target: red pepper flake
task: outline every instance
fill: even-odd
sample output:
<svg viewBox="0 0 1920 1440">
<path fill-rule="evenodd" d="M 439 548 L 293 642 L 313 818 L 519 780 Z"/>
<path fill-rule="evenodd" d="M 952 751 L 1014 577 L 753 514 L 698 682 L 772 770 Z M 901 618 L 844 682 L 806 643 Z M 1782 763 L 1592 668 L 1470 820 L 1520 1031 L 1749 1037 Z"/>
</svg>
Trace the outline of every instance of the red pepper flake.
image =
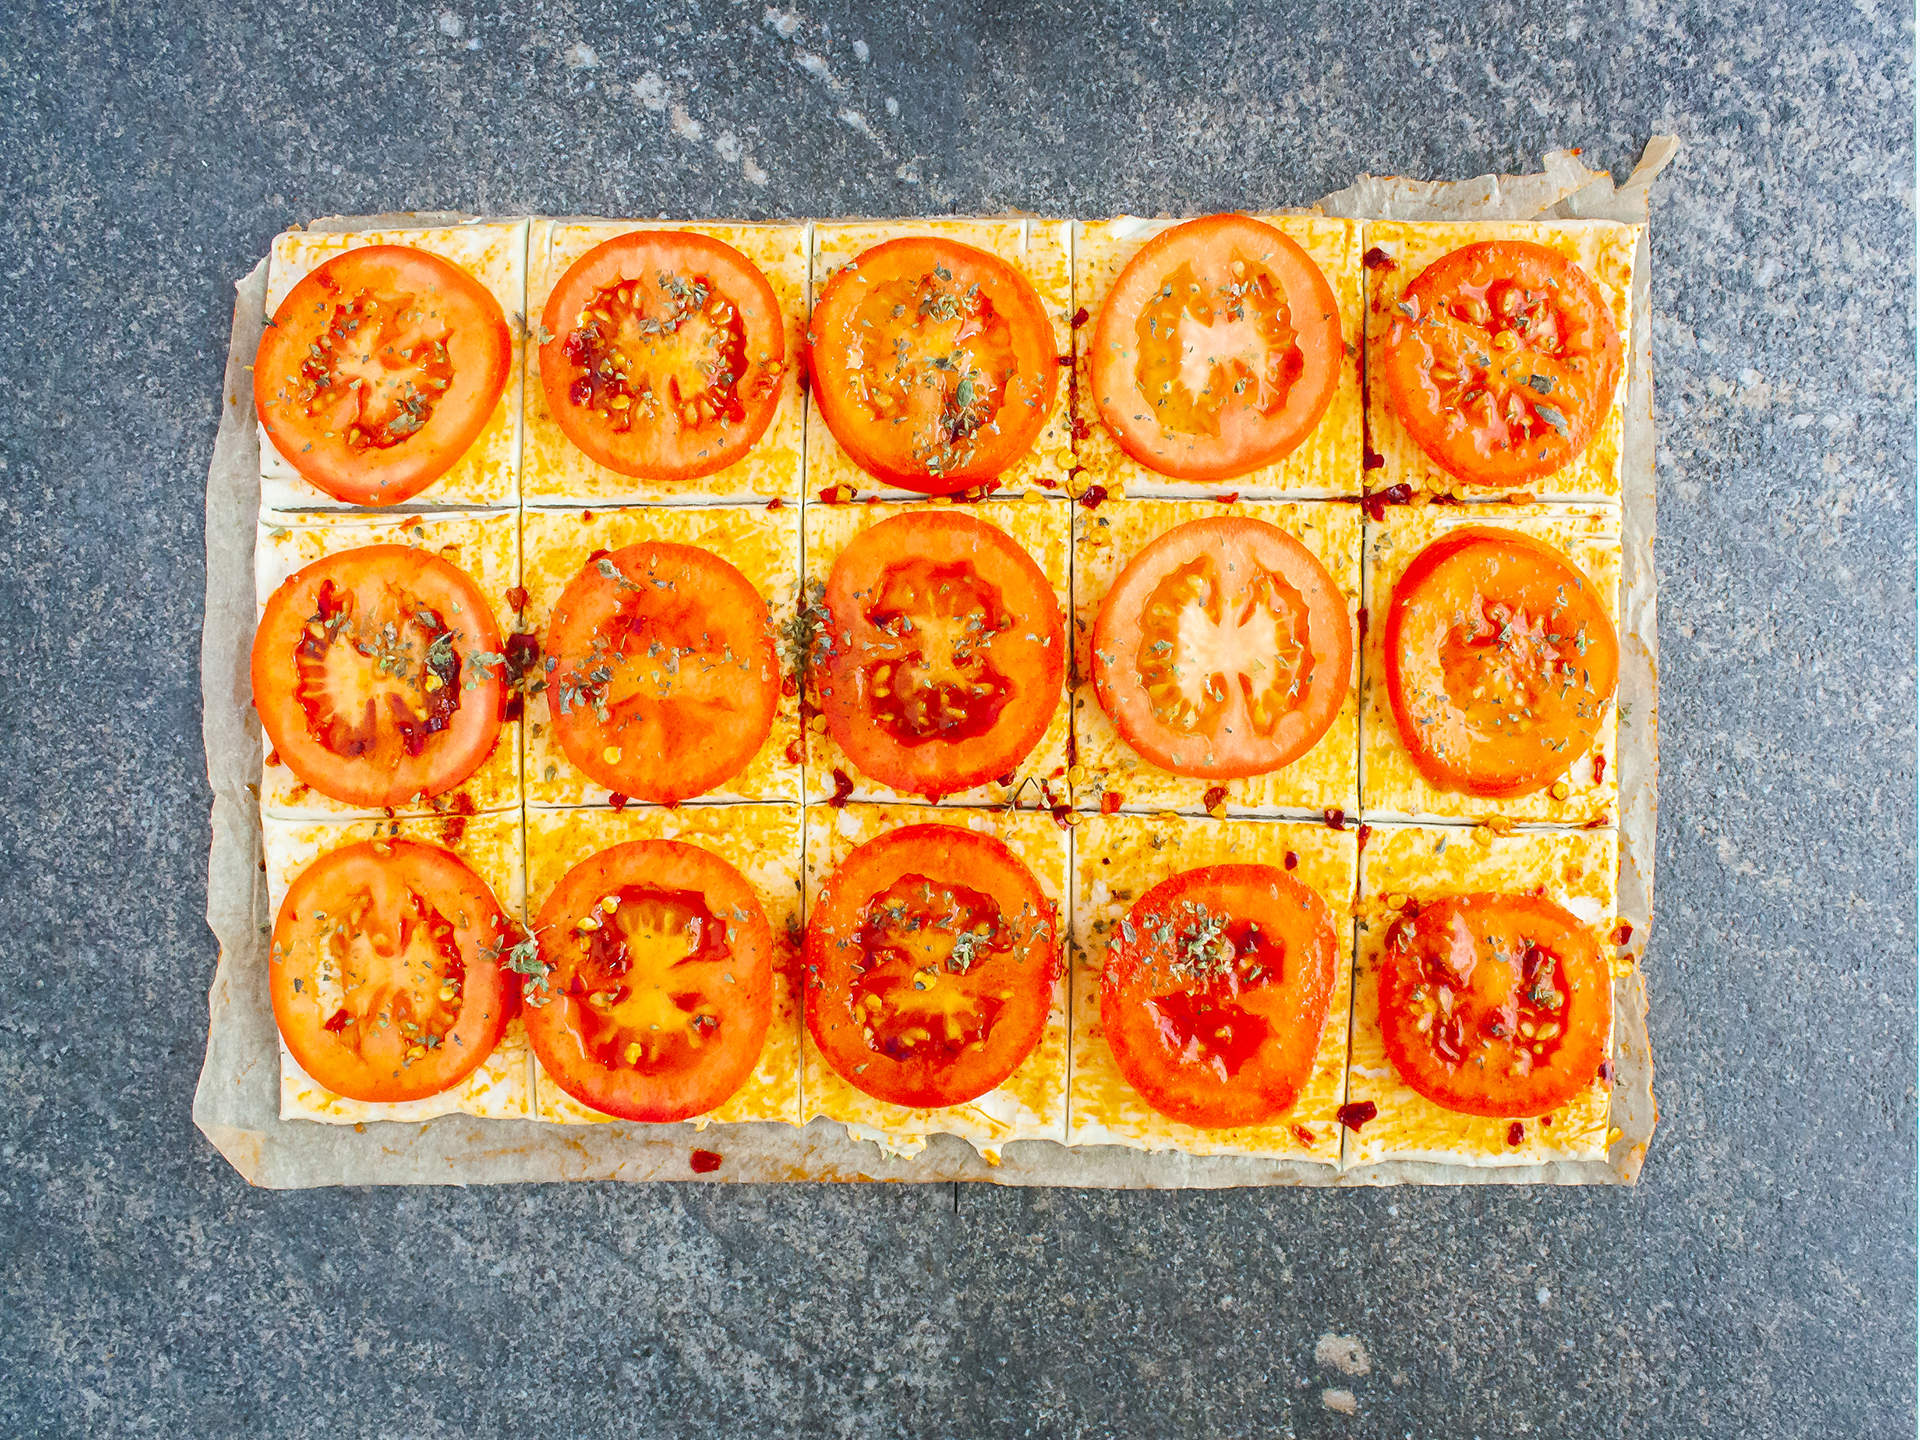
<svg viewBox="0 0 1920 1440">
<path fill-rule="evenodd" d="M 1090 424 L 1076 415 L 1071 425 L 1071 438 L 1077 441 L 1082 441 L 1088 439 L 1092 433 Z"/>
<path fill-rule="evenodd" d="M 524 610 L 530 599 L 529 593 L 523 586 L 513 586 L 507 592 L 507 598 L 511 608 L 517 611 Z"/>
<path fill-rule="evenodd" d="M 1215 501 L 1226 506 L 1238 503 L 1240 496 L 1239 491 L 1230 491 L 1214 496 Z"/>
<path fill-rule="evenodd" d="M 1594 820 L 1588 822 L 1580 828 L 1592 830 L 1610 827 L 1613 823 L 1611 816 L 1602 815 Z"/>
<path fill-rule="evenodd" d="M 836 767 L 832 772 L 834 784 L 834 793 L 824 802 L 834 808 L 844 808 L 854 789 L 854 785 L 844 769 Z"/>
<path fill-rule="evenodd" d="M 539 637 L 528 632 L 516 632 L 506 637 L 503 648 L 505 680 L 508 688 L 508 696 L 502 714 L 503 723 L 514 723 L 522 718 L 529 676 L 537 675 L 542 652 Z"/>
<path fill-rule="evenodd" d="M 613 791 L 609 796 L 610 807 L 616 812 L 622 811 L 630 801 L 629 796 Z"/>
<path fill-rule="evenodd" d="M 1550 1128 L 1553 1122 L 1553 1116 L 1550 1114 L 1538 1118 L 1538 1124 L 1544 1128 Z"/>
<path fill-rule="evenodd" d="M 697 1174 L 706 1174 L 717 1170 L 722 1165 L 722 1157 L 719 1153 L 703 1149 L 693 1149 L 690 1158 L 690 1169 Z"/>
<path fill-rule="evenodd" d="M 1072 318 L 1071 324 L 1072 328 L 1077 329 L 1087 323 L 1090 318 L 1089 310 L 1084 306 L 1077 309 Z"/>
<path fill-rule="evenodd" d="M 582 510 L 581 517 L 583 522 L 592 522 L 594 518 L 592 510 Z"/>
<path fill-rule="evenodd" d="M 799 694 L 800 688 L 798 680 L 792 674 L 782 678 L 781 693 L 785 698 L 793 698 Z"/>
<path fill-rule="evenodd" d="M 1398 268 L 1397 262 L 1378 246 L 1369 248 L 1365 254 L 1363 261 L 1366 268 L 1374 270 L 1391 271 Z"/>
<path fill-rule="evenodd" d="M 1072 354 L 1067 353 L 1057 354 L 1056 361 L 1057 365 L 1062 368 L 1069 367 L 1074 363 Z"/>
<path fill-rule="evenodd" d="M 1381 490 L 1365 492 L 1362 497 L 1362 503 L 1368 517 L 1377 522 L 1383 521 L 1386 507 L 1390 505 L 1397 506 L 1409 504 L 1413 493 L 1410 484 L 1401 482 Z"/>
<path fill-rule="evenodd" d="M 799 765 L 805 762 L 804 748 L 801 739 L 792 741 L 785 747 L 784 756 L 789 764 Z"/>
<path fill-rule="evenodd" d="M 1298 856 L 1296 852 L 1288 851 L 1285 855 L 1284 864 L 1286 870 L 1291 871 L 1297 868 L 1298 862 Z"/>
<path fill-rule="evenodd" d="M 1507 1134 L 1507 1141 L 1510 1146 L 1517 1147 L 1525 1142 L 1525 1129 L 1523 1123 L 1516 1120 L 1510 1124 Z"/>
<path fill-rule="evenodd" d="M 350 1012 L 343 1007 L 336 1011 L 334 1015 L 325 1022 L 324 1028 L 330 1032 L 339 1033 L 351 1020 Z"/>
<path fill-rule="evenodd" d="M 1363 450 L 1363 470 L 1368 471 L 1383 468 L 1386 464 L 1384 455 L 1368 447 Z"/>
<path fill-rule="evenodd" d="M 1610 1087 L 1614 1077 L 1614 1065 L 1610 1058 L 1605 1058 L 1599 1064 L 1597 1070 L 1597 1077 L 1603 1085 Z"/>
<path fill-rule="evenodd" d="M 1365 1124 L 1377 1118 L 1378 1110 L 1375 1102 L 1368 1100 L 1360 1102 L 1350 1102 L 1339 1107 L 1336 1113 L 1339 1123 L 1357 1134 Z"/>
<path fill-rule="evenodd" d="M 277 749 L 270 749 L 265 757 L 264 762 L 265 766 L 270 767 L 276 767 L 282 764 Z"/>
<path fill-rule="evenodd" d="M 1369 615 L 1367 607 L 1359 607 L 1357 612 L 1358 626 L 1359 637 L 1364 640 L 1368 631 Z"/>
<path fill-rule="evenodd" d="M 1357 829 L 1357 850 L 1363 852 L 1372 833 L 1372 826 L 1362 822 Z"/>
<path fill-rule="evenodd" d="M 770 511 L 775 511 L 783 508 L 785 503 L 781 497 L 775 496 L 768 501 L 765 508 Z"/>
<path fill-rule="evenodd" d="M 1337 808 L 1328 808 L 1323 813 L 1324 823 L 1330 828 L 1336 830 L 1344 830 L 1346 818 L 1343 809 Z"/>
<path fill-rule="evenodd" d="M 471 795 L 463 791 L 454 795 L 450 803 L 449 812 L 443 820 L 441 828 L 444 842 L 450 846 L 457 846 L 464 836 L 469 818 L 477 813 L 477 808 Z"/>
<path fill-rule="evenodd" d="M 1292 1128 L 1292 1132 L 1297 1141 L 1304 1146 L 1311 1147 L 1317 1143 L 1317 1138 L 1314 1131 L 1303 1125 L 1295 1124 Z"/>
<path fill-rule="evenodd" d="M 1104 815 L 1112 815 L 1118 813 L 1124 802 L 1124 796 L 1122 792 L 1113 790 L 1103 791 L 1100 802 L 1100 813 Z"/>
<path fill-rule="evenodd" d="M 1210 813 L 1225 805 L 1228 793 L 1225 786 L 1216 786 L 1207 790 L 1203 796 L 1202 804 L 1204 809 Z"/>
<path fill-rule="evenodd" d="M 833 505 L 839 504 L 849 497 L 844 492 L 843 487 L 835 485 L 826 487 L 819 492 L 820 504 Z"/>
<path fill-rule="evenodd" d="M 587 563 L 589 567 L 595 566 L 603 559 L 610 558 L 611 552 L 603 547 L 590 552 Z"/>
<path fill-rule="evenodd" d="M 1108 498 L 1108 489 L 1103 485 L 1096 483 L 1086 487 L 1079 498 L 1079 502 L 1082 506 L 1090 511 L 1094 510 Z"/>
<path fill-rule="evenodd" d="M 1595 753 L 1592 762 L 1592 773 L 1594 786 L 1602 785 L 1607 764 L 1605 754 Z"/>
<path fill-rule="evenodd" d="M 1630 941 L 1634 932 L 1634 927 L 1629 921 L 1621 920 L 1614 930 L 1614 943 L 1618 946 L 1626 946 Z"/>
</svg>

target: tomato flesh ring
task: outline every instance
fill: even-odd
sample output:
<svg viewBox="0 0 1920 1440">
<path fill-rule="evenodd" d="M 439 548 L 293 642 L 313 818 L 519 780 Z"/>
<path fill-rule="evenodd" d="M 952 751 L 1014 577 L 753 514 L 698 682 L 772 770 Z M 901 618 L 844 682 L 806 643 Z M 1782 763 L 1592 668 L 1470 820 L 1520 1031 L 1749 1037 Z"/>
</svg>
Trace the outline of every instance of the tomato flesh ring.
<svg viewBox="0 0 1920 1440">
<path fill-rule="evenodd" d="M 856 849 L 841 863 L 813 904 L 806 935 L 805 998 L 808 1029 L 823 1056 L 845 1081 L 876 1099 L 916 1109 L 964 1104 L 998 1087 L 1025 1061 L 1045 1031 L 1060 970 L 1056 912 L 1026 867 L 997 839 L 951 825 L 921 825 L 888 832 Z"/>
<path fill-rule="evenodd" d="M 651 840 L 622 843 L 593 855 L 569 871 L 542 906 L 535 926 L 545 983 L 542 992 L 528 991 L 527 1032 L 543 1068 L 568 1094 L 593 1109 L 622 1118 L 659 1123 L 688 1119 L 720 1107 L 747 1082 L 758 1059 L 772 1015 L 772 934 L 754 890 L 731 864 L 701 847 L 675 841 Z"/>
<path fill-rule="evenodd" d="M 289 888 L 276 920 L 270 963 L 270 988 L 276 1022 L 299 1067 L 323 1088 L 344 1097 L 374 1104 L 427 1099 L 460 1083 L 490 1056 L 518 1005 L 501 966 L 512 928 L 486 884 L 449 851 L 408 840 L 358 842 L 329 852 L 308 866 Z"/>
<path fill-rule="evenodd" d="M 1101 705 L 1129 745 L 1154 764 L 1175 773 L 1219 780 L 1277 771 L 1311 750 L 1330 729 L 1348 695 L 1352 674 L 1352 633 L 1346 600 L 1318 558 L 1279 528 L 1261 520 L 1229 516 L 1186 522 L 1140 550 L 1116 578 L 1096 615 L 1092 642 L 1094 683 Z"/>
<path fill-rule="evenodd" d="M 583 254 L 561 278 L 545 306 L 539 360 L 543 393 L 556 422 L 578 448 L 596 462 L 627 475 L 664 481 L 691 480 L 714 473 L 740 460 L 764 434 L 780 403 L 787 363 L 785 329 L 777 298 L 765 275 L 745 255 L 717 240 L 687 231 L 636 231 L 608 241 Z"/>
<path fill-rule="evenodd" d="M 1240 215 L 1218 215 L 1171 227 L 1148 241 L 1121 272 L 1102 308 L 1092 341 L 1090 381 L 1101 418 L 1123 449 L 1137 462 L 1165 475 L 1194 480 L 1228 480 L 1273 463 L 1297 448 L 1318 425 L 1336 391 L 1346 354 L 1337 302 L 1323 272 L 1303 248 L 1271 225 Z"/>
<path fill-rule="evenodd" d="M 1120 1072 L 1155 1110 L 1181 1123 L 1210 1129 L 1270 1123 L 1290 1111 L 1315 1067 L 1333 993 L 1337 935 L 1331 911 L 1320 896 L 1284 872 L 1266 865 L 1209 866 L 1169 877 L 1137 901 L 1110 941 L 1100 989 L 1102 1026 Z"/>
<path fill-rule="evenodd" d="M 920 512 L 890 518 L 861 532 L 834 561 L 823 597 L 827 615 L 813 646 L 816 698 L 832 737 L 862 774 L 893 789 L 937 799 L 1013 772 L 1044 736 L 1059 701 L 1065 672 L 1065 630 L 1061 606 L 1045 574 L 1008 534 L 969 514 Z"/>
<path fill-rule="evenodd" d="M 1497 1118 L 1541 1116 L 1567 1104 L 1594 1083 L 1607 1054 L 1612 1002 L 1611 977 L 1599 941 L 1576 917 L 1544 897 L 1482 894 L 1444 899 L 1416 907 L 1396 921 L 1387 936 L 1379 978 L 1379 1020 L 1389 1060 L 1409 1086 L 1434 1103 L 1461 1113 Z"/>
<path fill-rule="evenodd" d="M 263 335 L 254 366 L 255 410 L 274 447 L 305 477 L 337 500 L 356 505 L 393 505 L 414 497 L 460 459 L 492 418 L 509 376 L 513 345 L 499 301 L 469 273 L 436 255 L 402 246 L 367 246 L 345 251 L 295 283 Z"/>
<path fill-rule="evenodd" d="M 654 803 L 672 803 L 711 791 L 746 768 L 771 731 L 781 683 L 766 604 L 734 565 L 699 547 L 663 542 L 643 542 L 594 559 L 570 583 L 555 607 L 545 648 L 553 667 L 545 676 L 553 732 L 569 759 L 587 776 L 610 791 Z"/>
<path fill-rule="evenodd" d="M 1530 242 L 1507 240 L 1470 245 L 1446 255 L 1421 272 L 1389 315 L 1382 370 L 1390 407 L 1425 454 L 1458 480 L 1479 485 L 1523 484 L 1558 472 L 1585 452 L 1611 408 L 1623 366 L 1620 337 L 1605 298 L 1584 270 L 1552 249 Z"/>
<path fill-rule="evenodd" d="M 334 553 L 291 575 L 269 598 L 256 633 L 250 664 L 255 705 L 275 752 L 304 784 L 344 804 L 393 808 L 455 789 L 483 764 L 499 739 L 506 691 L 505 662 L 491 607 L 473 579 L 442 558 L 406 546 L 381 545 Z"/>
<path fill-rule="evenodd" d="M 1547 787 L 1594 746 L 1618 681 L 1618 634 L 1594 586 L 1566 556 L 1527 535 L 1488 527 L 1468 527 L 1445 536 L 1418 555 L 1394 588 L 1384 632 L 1387 689 L 1397 728 L 1415 766 L 1434 787 L 1492 798 L 1514 798 Z"/>
<path fill-rule="evenodd" d="M 994 254 L 949 240 L 913 236 L 883 243 L 866 251 L 832 277 L 814 306 L 807 354 L 814 402 L 839 445 L 868 473 L 906 488 L 939 495 L 994 480 L 1030 449 L 1051 416 L 1059 382 L 1052 324 L 1031 283 L 1018 269 Z"/>
</svg>

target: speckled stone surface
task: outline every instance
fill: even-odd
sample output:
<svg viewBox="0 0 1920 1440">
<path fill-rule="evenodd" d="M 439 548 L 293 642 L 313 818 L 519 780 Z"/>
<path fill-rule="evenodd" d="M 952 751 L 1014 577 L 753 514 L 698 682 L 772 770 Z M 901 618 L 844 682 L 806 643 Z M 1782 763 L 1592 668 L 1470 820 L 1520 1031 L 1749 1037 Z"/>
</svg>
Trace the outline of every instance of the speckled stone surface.
<svg viewBox="0 0 1920 1440">
<path fill-rule="evenodd" d="M 533 1428 L 552 1435 L 1910 1436 L 1915 1340 L 1915 718 L 1913 41 L 1906 8 L 1888 2 L 1532 4 L 1082 7 L 1048 18 L 1014 5 L 706 4 L 648 11 L 560 0 L 502 14 L 397 4 L 108 6 L 15 0 L 0 25 L 0 1079 L 0 1434 L 466 1436 Z M 208 829 L 196 683 L 204 483 L 234 280 L 290 220 L 393 208 L 765 216 L 946 211 L 1170 212 L 1301 203 L 1365 170 L 1448 177 L 1523 166 L 1564 144 L 1623 177 L 1647 135 L 1665 130 L 1686 147 L 1654 195 L 1664 755 L 1657 932 L 1649 956 L 1662 1126 L 1638 1189 L 1135 1194 L 891 1188 L 568 1187 L 273 1194 L 248 1190 L 189 1123 L 215 951 L 202 919 Z"/>
</svg>

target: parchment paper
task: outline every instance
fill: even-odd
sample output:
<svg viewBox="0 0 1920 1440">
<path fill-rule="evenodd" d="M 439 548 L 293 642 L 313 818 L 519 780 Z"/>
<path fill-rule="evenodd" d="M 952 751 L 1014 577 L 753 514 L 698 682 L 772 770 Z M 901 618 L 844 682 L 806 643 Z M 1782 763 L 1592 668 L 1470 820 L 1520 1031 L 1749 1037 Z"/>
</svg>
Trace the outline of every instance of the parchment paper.
<svg viewBox="0 0 1920 1440">
<path fill-rule="evenodd" d="M 1622 671 L 1619 684 L 1620 916 L 1632 925 L 1633 972 L 1616 981 L 1616 1041 L 1611 1123 L 1621 1131 L 1606 1160 L 1505 1168 L 1389 1162 L 1343 1173 L 1296 1161 L 1014 1141 L 992 1166 L 962 1140 L 935 1135 L 918 1155 L 894 1158 L 825 1119 L 807 1125 L 657 1126 L 629 1123 L 571 1126 L 447 1116 L 426 1122 L 337 1126 L 279 1119 L 279 1051 L 267 988 L 268 917 L 256 788 L 263 752 L 247 674 L 256 611 L 252 570 L 260 459 L 248 368 L 263 327 L 266 261 L 238 283 L 222 413 L 206 494 L 207 598 L 202 644 L 203 731 L 213 795 L 207 916 L 221 950 L 209 997 L 211 1029 L 192 1114 L 198 1127 L 249 1183 L 276 1189 L 341 1184 L 492 1183 L 586 1179 L 752 1181 L 987 1181 L 1000 1184 L 1148 1188 L 1268 1185 L 1634 1183 L 1656 1121 L 1645 984 L 1638 965 L 1650 932 L 1657 797 L 1657 616 L 1652 546 L 1655 512 L 1649 245 L 1643 230 L 1634 269 L 1623 481 Z M 1650 184 L 1679 149 L 1672 137 L 1655 137 L 1624 185 L 1579 163 L 1576 151 L 1548 154 L 1540 174 L 1437 182 L 1363 176 L 1314 208 L 1346 218 L 1507 220 L 1593 218 L 1645 224 Z M 455 217 L 387 216 L 317 222 L 311 229 L 364 229 L 384 223 L 443 223 Z M 696 1177 L 689 1166 L 695 1146 L 722 1154 L 719 1170 Z"/>
</svg>

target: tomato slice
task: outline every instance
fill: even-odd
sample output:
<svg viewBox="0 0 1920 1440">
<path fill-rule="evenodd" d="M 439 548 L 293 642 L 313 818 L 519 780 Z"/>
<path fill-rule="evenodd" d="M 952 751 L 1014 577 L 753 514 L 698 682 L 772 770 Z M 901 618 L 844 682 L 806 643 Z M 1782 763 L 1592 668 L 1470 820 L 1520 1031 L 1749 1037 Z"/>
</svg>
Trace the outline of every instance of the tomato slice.
<svg viewBox="0 0 1920 1440">
<path fill-rule="evenodd" d="M 1621 371 L 1621 340 L 1603 295 L 1584 270 L 1552 249 L 1531 242 L 1504 240 L 1473 244 L 1443 256 L 1414 280 L 1392 312 L 1383 351 L 1383 371 L 1390 406 L 1424 453 L 1450 474 L 1472 485 L 1520 484 L 1560 470 L 1585 451 L 1610 409 Z"/>
<path fill-rule="evenodd" d="M 1231 479 L 1272 463 L 1298 447 L 1317 426 L 1335 394 L 1345 351 L 1337 300 L 1321 269 L 1301 246 L 1278 230 L 1242 214 L 1205 217 L 1166 230 L 1149 240 L 1122 270 L 1101 310 L 1092 341 L 1090 381 L 1102 419 L 1126 452 L 1141 464 L 1168 476 L 1198 480 Z"/>
<path fill-rule="evenodd" d="M 1379 978 L 1380 1023 L 1388 1057 L 1409 1087 L 1449 1110 L 1486 1117 L 1539 1116 L 1565 1105 L 1592 1084 L 1607 1053 L 1611 1022 L 1612 991 L 1608 964 L 1594 935 L 1567 911 L 1543 897 L 1479 894 L 1434 901 L 1405 911 L 1388 933 Z"/>
<path fill-rule="evenodd" d="M 575 1099 L 606 1114 L 639 1121 L 673 1123 L 719 1107 L 747 1081 L 760 1054 L 773 1011 L 772 935 L 750 883 L 728 862 L 700 847 L 676 841 L 648 840 L 618 844 L 570 869 L 541 908 L 535 926 L 548 999 L 529 987 L 526 1023 L 529 1040 L 548 1075 Z"/>
<path fill-rule="evenodd" d="M 645 541 L 594 559 L 571 581 L 554 610 L 545 648 L 553 667 L 546 677 L 553 732 L 569 759 L 593 780 L 613 791 L 653 803 L 674 803 L 709 791 L 745 768 L 770 733 L 781 683 L 767 606 L 744 575 L 727 561 L 696 546 Z"/>
<path fill-rule="evenodd" d="M 271 595 L 257 630 L 250 663 L 254 702 L 272 746 L 301 782 L 340 802 L 372 808 L 394 807 L 453 789 L 474 773 L 493 750 L 501 729 L 506 690 L 500 635 L 486 597 L 469 575 L 440 557 L 400 545 L 375 545 L 328 555 L 295 573 Z"/>
<path fill-rule="evenodd" d="M 1618 643 L 1614 628 L 1594 584 L 1560 552 L 1528 536 L 1495 528 L 1469 527 L 1449 533 L 1417 556 L 1394 589 L 1384 631 L 1386 682 L 1397 728 L 1417 769 L 1438 789 L 1509 799 L 1551 784 L 1593 746 L 1618 676 Z"/>
<path fill-rule="evenodd" d="M 298 875 L 282 902 L 274 929 L 270 968 L 271 1004 L 280 1033 L 300 1067 L 318 1084 L 343 1097 L 376 1104 L 415 1100 L 442 1093 L 467 1077 L 491 1054 L 518 1008 L 518 992 L 502 968 L 513 929 L 487 885 L 456 856 L 433 845 L 395 838 L 351 844 L 323 855 Z"/>
<path fill-rule="evenodd" d="M 414 497 L 458 461 L 489 422 L 510 374 L 512 342 L 500 303 L 474 276 L 439 256 L 404 246 L 378 245 L 348 250 L 310 272 L 290 290 L 263 334 L 253 367 L 256 412 L 274 447 L 309 480 L 334 498 L 353 505 L 394 505 Z"/>
<path fill-rule="evenodd" d="M 998 1087 L 1023 1063 L 1043 1035 L 1061 966 L 1055 908 L 1019 859 L 998 839 L 956 826 L 929 824 L 893 830 L 857 848 L 845 859 L 812 904 L 805 943 L 807 1025 L 819 1050 L 842 1079 L 877 1099 L 914 1109 L 963 1104 Z"/>
<path fill-rule="evenodd" d="M 705 477 L 739 460 L 763 435 L 778 407 L 786 357 L 785 329 L 775 294 L 765 275 L 746 256 L 716 239 L 682 231 L 636 231 L 605 242 L 581 256 L 557 283 L 545 307 L 539 356 L 542 384 L 551 413 L 569 439 L 593 460 L 627 475 L 670 481 Z"/>
<path fill-rule="evenodd" d="M 867 472 L 922 493 L 948 493 L 992 480 L 1030 450 L 1052 411 L 1059 379 L 1055 340 L 1044 306 L 1025 275 L 994 254 L 946 239 L 913 237 L 885 242 L 864 252 L 830 279 L 811 313 L 808 356 L 813 402 L 842 448 Z"/>
<path fill-rule="evenodd" d="M 816 690 L 833 739 L 862 774 L 897 791 L 938 798 L 1011 773 L 1044 735 L 1059 702 L 1065 670 L 1065 631 L 1059 602 L 1043 571 L 1008 534 L 968 513 L 924 511 L 892 517 L 860 533 L 835 560 L 823 595 L 827 617 L 815 641 L 813 659 L 821 674 Z"/>
<path fill-rule="evenodd" d="M 1322 563 L 1298 541 L 1270 523 L 1248 517 L 1225 516 L 1185 522 L 1135 554 L 1111 586 L 1094 623 L 1092 673 L 1099 701 L 1126 742 L 1155 765 L 1181 775 L 1225 779 L 1266 773 L 1291 763 L 1314 747 L 1335 720 L 1348 693 L 1352 662 L 1352 635 L 1347 603 Z"/>
<path fill-rule="evenodd" d="M 1229 864 L 1189 870 L 1155 885 L 1133 906 L 1108 947 L 1101 988 L 1101 1022 L 1117 1064 L 1126 1079 L 1155 1110 L 1177 1121 L 1202 1128 L 1263 1124 L 1288 1112 L 1314 1068 L 1334 986 L 1337 937 L 1333 914 L 1320 896 L 1282 870 L 1263 865 Z"/>
</svg>

